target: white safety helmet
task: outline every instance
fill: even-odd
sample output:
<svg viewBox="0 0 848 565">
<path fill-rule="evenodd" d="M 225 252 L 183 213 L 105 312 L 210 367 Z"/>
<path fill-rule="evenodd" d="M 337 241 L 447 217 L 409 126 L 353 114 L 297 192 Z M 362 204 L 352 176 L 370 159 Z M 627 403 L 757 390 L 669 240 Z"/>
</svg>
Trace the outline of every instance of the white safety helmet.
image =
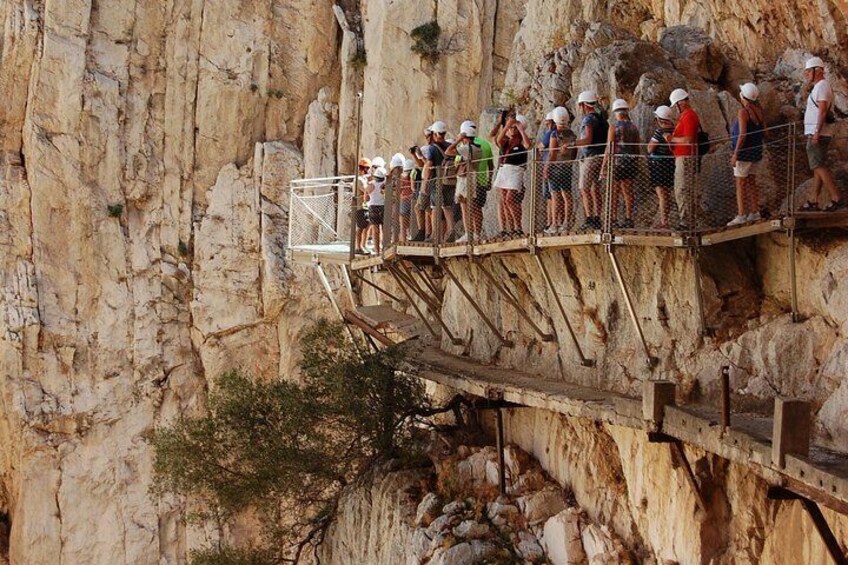
<svg viewBox="0 0 848 565">
<path fill-rule="evenodd" d="M 403 166 L 403 170 L 406 171 L 410 171 L 414 169 L 415 168 L 415 164 L 413 160 L 411 159 L 406 159 L 404 162 Z"/>
<path fill-rule="evenodd" d="M 654 114 L 657 118 L 664 120 L 671 121 L 673 120 L 673 116 L 671 108 L 662 104 L 655 109 Z"/>
<path fill-rule="evenodd" d="M 578 105 L 585 104 L 594 105 L 598 100 L 597 94 L 592 90 L 587 90 L 580 93 L 578 97 Z"/>
<path fill-rule="evenodd" d="M 461 124 L 460 129 L 460 133 L 468 137 L 472 137 L 476 136 L 477 132 L 477 126 L 473 121 L 467 120 Z"/>
<path fill-rule="evenodd" d="M 747 83 L 740 86 L 741 94 L 746 100 L 752 101 L 757 101 L 759 94 L 759 89 L 755 84 L 751 83 Z"/>
<path fill-rule="evenodd" d="M 442 121 L 436 121 L 427 129 L 434 133 L 443 134 L 447 132 L 447 128 L 446 124 Z"/>
<path fill-rule="evenodd" d="M 549 112 L 548 112 L 545 117 L 545 121 L 554 121 L 554 114 L 553 110 Z"/>
<path fill-rule="evenodd" d="M 528 121 L 526 117 L 527 116 L 521 115 L 520 114 L 515 116 L 516 121 L 520 123 L 525 126 L 527 125 Z"/>
<path fill-rule="evenodd" d="M 385 168 L 386 164 L 385 160 L 381 157 L 378 156 L 371 159 L 371 166 L 374 168 L 381 168 L 379 167 Z"/>
<path fill-rule="evenodd" d="M 676 88 L 678 89 L 673 90 L 670 96 L 670 105 L 673 107 L 680 102 L 689 98 L 689 95 L 687 91 L 681 88 Z"/>
<path fill-rule="evenodd" d="M 805 70 L 817 68 L 821 67 L 822 68 L 825 66 L 823 60 L 818 57 L 812 57 L 806 61 L 805 66 Z"/>
<path fill-rule="evenodd" d="M 385 168 L 381 166 L 376 168 L 373 173 L 374 178 L 381 179 L 385 179 L 387 175 L 387 172 Z"/>
<path fill-rule="evenodd" d="M 393 169 L 397 167 L 403 167 L 405 159 L 404 155 L 400 153 L 393 154 L 390 164 L 390 168 Z"/>
<path fill-rule="evenodd" d="M 551 113 L 552 118 L 554 122 L 558 125 L 567 125 L 570 120 L 570 116 L 568 110 L 564 107 L 558 105 Z"/>
<path fill-rule="evenodd" d="M 612 105 L 612 112 L 625 111 L 630 111 L 629 105 L 626 100 L 622 99 L 616 99 Z"/>
</svg>

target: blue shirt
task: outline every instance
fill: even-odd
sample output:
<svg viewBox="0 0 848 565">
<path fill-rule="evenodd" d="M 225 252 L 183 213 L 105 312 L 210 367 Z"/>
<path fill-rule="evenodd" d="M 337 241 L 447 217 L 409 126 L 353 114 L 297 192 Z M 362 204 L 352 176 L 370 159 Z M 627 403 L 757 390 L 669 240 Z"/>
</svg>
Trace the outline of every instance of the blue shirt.
<svg viewBox="0 0 848 565">
<path fill-rule="evenodd" d="M 602 155 L 605 149 L 603 145 L 606 140 L 606 131 L 598 131 L 604 127 L 597 113 L 593 112 L 586 115 L 581 122 L 580 131 L 580 139 L 585 139 L 587 127 L 591 126 L 592 132 L 591 146 L 587 146 L 581 147 L 579 157 L 583 158 L 591 156 Z"/>
<path fill-rule="evenodd" d="M 551 139 L 553 135 L 556 131 L 555 129 L 548 129 L 542 134 L 541 142 L 545 149 L 550 149 Z M 544 155 L 543 162 L 547 162 L 550 157 L 550 152 L 545 150 Z"/>
</svg>

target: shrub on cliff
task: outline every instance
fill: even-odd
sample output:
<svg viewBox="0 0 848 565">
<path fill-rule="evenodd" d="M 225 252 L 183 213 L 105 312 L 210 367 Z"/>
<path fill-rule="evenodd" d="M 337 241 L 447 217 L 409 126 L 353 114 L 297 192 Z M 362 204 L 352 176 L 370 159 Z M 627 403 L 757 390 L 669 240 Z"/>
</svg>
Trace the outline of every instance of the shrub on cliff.
<svg viewBox="0 0 848 565">
<path fill-rule="evenodd" d="M 282 381 L 261 382 L 233 371 L 217 378 L 209 394 L 208 413 L 203 417 L 183 418 L 171 427 L 158 431 L 154 436 L 156 492 L 188 495 L 200 500 L 210 514 L 227 519 L 248 508 L 259 512 L 267 528 L 264 545 L 249 551 L 225 546 L 206 549 L 193 555 L 193 562 L 198 565 L 297 562 L 307 550 L 320 544 L 326 527 L 333 518 L 342 489 L 380 460 L 398 455 L 410 441 L 416 417 L 437 412 L 428 405 L 420 380 L 397 371 L 403 358 L 400 349 L 392 348 L 361 356 L 339 325 L 321 321 L 303 337 L 302 382 Z"/>
</svg>

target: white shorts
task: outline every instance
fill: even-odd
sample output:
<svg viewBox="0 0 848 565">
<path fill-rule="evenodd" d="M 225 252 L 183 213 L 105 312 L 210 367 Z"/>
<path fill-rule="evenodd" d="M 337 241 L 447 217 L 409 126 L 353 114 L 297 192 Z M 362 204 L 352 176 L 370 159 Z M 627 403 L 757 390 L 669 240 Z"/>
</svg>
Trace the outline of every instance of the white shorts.
<svg viewBox="0 0 848 565">
<path fill-rule="evenodd" d="M 468 180 L 465 176 L 457 177 L 455 195 L 457 199 L 461 198 L 468 199 Z"/>
<path fill-rule="evenodd" d="M 509 190 L 521 190 L 524 185 L 524 179 L 525 167 L 521 166 L 503 164 L 498 170 L 494 185 L 497 188 Z"/>
<path fill-rule="evenodd" d="M 740 161 L 738 159 L 736 165 L 733 170 L 734 176 L 738 178 L 746 178 L 751 175 L 756 175 L 759 167 L 759 162 Z"/>
</svg>

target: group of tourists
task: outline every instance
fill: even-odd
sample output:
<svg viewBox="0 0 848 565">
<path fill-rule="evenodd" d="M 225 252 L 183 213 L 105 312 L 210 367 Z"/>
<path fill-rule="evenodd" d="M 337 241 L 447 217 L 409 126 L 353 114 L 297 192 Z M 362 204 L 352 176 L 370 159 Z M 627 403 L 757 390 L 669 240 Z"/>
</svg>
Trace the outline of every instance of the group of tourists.
<svg viewBox="0 0 848 565">
<path fill-rule="evenodd" d="M 364 253 L 370 239 L 373 253 L 380 253 L 387 181 L 392 183 L 398 200 L 396 238 L 400 242 L 460 242 L 485 240 L 482 211 L 492 187 L 499 191 L 497 217 L 500 237 L 520 236 L 528 165 L 532 148 L 538 149 L 542 193 L 545 204 L 545 234 L 573 232 L 575 221 L 574 176 L 585 219 L 579 230 L 602 230 L 602 185 L 611 179 L 610 222 L 617 228 L 634 228 L 634 181 L 639 173 L 638 159 L 646 148 L 650 183 L 657 196 L 659 214 L 653 229 L 670 229 L 670 201 L 673 194 L 678 214 L 678 230 L 693 226 L 695 211 L 694 182 L 700 160 L 710 143 L 686 90 L 677 87 L 670 95 L 669 104 L 654 109 L 655 128 L 646 145 L 631 118 L 629 103 L 622 98 L 613 101 L 609 118 L 594 91 L 580 92 L 575 109 L 579 118 L 579 134 L 572 132 L 573 115 L 563 105 L 550 110 L 533 141 L 528 134 L 528 118 L 512 110 L 502 110 L 487 139 L 479 136 L 476 123 L 464 120 L 455 139 L 449 138 L 447 124 L 438 120 L 424 131 L 423 145 L 410 147 L 407 155 L 395 153 L 388 167 L 381 157 L 359 161 L 359 185 L 362 207 L 357 213 L 356 252 Z M 731 167 L 735 178 L 737 213 L 727 226 L 738 226 L 761 219 L 761 205 L 756 176 L 763 157 L 767 125 L 756 84 L 746 82 L 739 91 L 741 107 L 731 126 Z M 800 207 L 800 211 L 817 211 L 822 185 L 832 200 L 822 211 L 833 211 L 845 207 L 827 163 L 827 154 L 833 131 L 833 91 L 824 76 L 824 62 L 815 56 L 806 62 L 804 74 L 811 89 L 804 116 L 808 161 L 814 177 L 810 198 Z M 491 141 L 498 148 L 498 168 L 493 180 L 495 158 Z"/>
</svg>

